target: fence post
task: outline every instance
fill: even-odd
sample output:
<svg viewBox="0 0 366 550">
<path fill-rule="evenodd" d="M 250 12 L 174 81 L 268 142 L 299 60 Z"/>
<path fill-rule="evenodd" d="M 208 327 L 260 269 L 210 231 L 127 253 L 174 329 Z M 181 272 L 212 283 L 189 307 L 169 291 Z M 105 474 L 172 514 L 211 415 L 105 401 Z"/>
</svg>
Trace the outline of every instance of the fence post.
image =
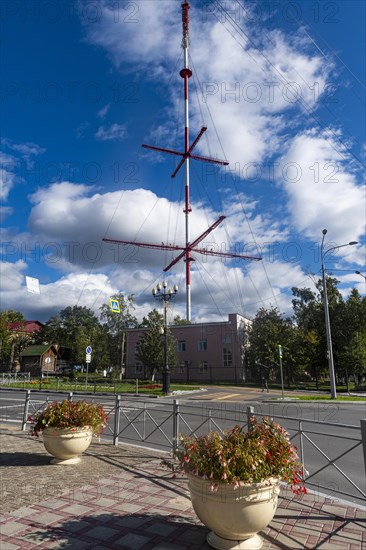
<svg viewBox="0 0 366 550">
<path fill-rule="evenodd" d="M 120 428 L 120 401 L 121 397 L 120 395 L 116 395 L 115 402 L 115 415 L 114 419 L 113 438 L 113 445 L 117 446 L 118 444 L 118 440 Z"/>
<path fill-rule="evenodd" d="M 24 407 L 23 412 L 22 427 L 22 431 L 24 431 L 26 430 L 26 426 L 29 413 L 29 407 L 30 397 L 31 391 L 29 390 L 26 391 Z"/>
<path fill-rule="evenodd" d="M 173 436 L 172 449 L 172 453 L 173 457 L 175 457 L 178 447 L 179 422 L 179 400 L 174 400 L 173 403 Z"/>
<path fill-rule="evenodd" d="M 210 408 L 207 412 L 207 416 L 208 430 L 210 433 L 212 430 L 212 411 Z"/>
<path fill-rule="evenodd" d="M 305 459 L 304 455 L 303 438 L 302 422 L 300 419 L 299 424 L 299 436 L 300 456 L 300 460 L 302 464 L 302 475 L 304 481 L 306 477 Z"/>
<path fill-rule="evenodd" d="M 360 420 L 361 426 L 361 436 L 363 451 L 364 461 L 365 471 L 366 473 L 366 419 L 362 419 Z"/>
<path fill-rule="evenodd" d="M 143 430 L 142 441 L 145 441 L 146 437 L 146 402 L 144 402 L 143 413 Z"/>
<path fill-rule="evenodd" d="M 254 407 L 252 406 L 247 406 L 246 411 L 247 417 L 247 421 L 248 427 L 249 429 L 250 423 L 250 419 L 253 415 L 254 417 Z"/>
<path fill-rule="evenodd" d="M 69 392 L 68 399 L 70 402 L 73 400 L 73 392 Z"/>
</svg>

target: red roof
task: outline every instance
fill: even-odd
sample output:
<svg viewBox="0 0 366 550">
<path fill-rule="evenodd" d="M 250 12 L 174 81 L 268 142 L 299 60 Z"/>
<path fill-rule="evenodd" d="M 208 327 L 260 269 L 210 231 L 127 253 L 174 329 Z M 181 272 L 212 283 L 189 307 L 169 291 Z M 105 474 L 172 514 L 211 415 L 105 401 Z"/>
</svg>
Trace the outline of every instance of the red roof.
<svg viewBox="0 0 366 550">
<path fill-rule="evenodd" d="M 21 332 L 25 333 L 32 334 L 41 330 L 44 325 L 40 322 L 36 320 L 32 320 L 30 321 L 18 322 L 14 322 L 10 324 L 10 330 L 16 332 Z"/>
</svg>

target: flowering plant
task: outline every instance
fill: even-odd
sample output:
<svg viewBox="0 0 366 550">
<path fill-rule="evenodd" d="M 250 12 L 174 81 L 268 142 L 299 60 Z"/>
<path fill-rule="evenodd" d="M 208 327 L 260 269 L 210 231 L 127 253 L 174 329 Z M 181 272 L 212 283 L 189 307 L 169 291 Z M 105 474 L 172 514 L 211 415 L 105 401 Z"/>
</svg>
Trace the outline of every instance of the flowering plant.
<svg viewBox="0 0 366 550">
<path fill-rule="evenodd" d="M 295 494 L 307 493 L 302 475 L 303 468 L 298 456 L 296 447 L 290 442 L 288 433 L 279 424 L 265 417 L 260 424 L 255 417 L 251 417 L 247 432 L 237 425 L 232 429 L 221 434 L 214 432 L 199 437 L 191 436 L 179 436 L 183 449 L 176 454 L 179 462 L 179 469 L 192 474 L 212 481 L 211 489 L 216 491 L 218 482 L 230 483 L 239 488 L 239 482 L 250 483 L 258 483 L 270 478 L 277 478 L 287 482 Z"/>
<path fill-rule="evenodd" d="M 95 404 L 84 401 L 78 401 L 74 402 L 67 400 L 60 402 L 56 401 L 47 405 L 43 410 L 39 411 L 27 419 L 31 422 L 30 434 L 37 437 L 46 427 L 52 427 L 61 429 L 83 427 L 89 427 L 92 431 L 94 435 L 99 435 L 103 429 L 108 419 L 107 414 L 101 404 Z"/>
</svg>

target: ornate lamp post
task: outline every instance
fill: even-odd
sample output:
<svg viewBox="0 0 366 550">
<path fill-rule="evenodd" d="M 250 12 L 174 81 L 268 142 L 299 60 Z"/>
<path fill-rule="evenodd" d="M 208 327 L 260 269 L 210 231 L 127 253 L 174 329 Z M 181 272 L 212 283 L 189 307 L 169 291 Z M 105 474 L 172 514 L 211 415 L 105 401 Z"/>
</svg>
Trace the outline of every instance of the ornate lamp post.
<svg viewBox="0 0 366 550">
<path fill-rule="evenodd" d="M 336 384 L 334 366 L 331 332 L 329 312 L 329 306 L 328 302 L 326 281 L 324 261 L 325 256 L 330 252 L 336 249 L 352 245 L 359 244 L 355 240 L 345 244 L 332 247 L 324 251 L 324 238 L 327 233 L 327 229 L 323 229 L 322 233 L 323 235 L 321 245 L 321 253 L 322 275 L 323 295 L 325 319 L 326 330 L 327 348 L 327 352 L 329 369 L 330 383 L 331 399 L 335 399 L 337 397 L 336 390 Z"/>
<path fill-rule="evenodd" d="M 158 283 L 156 287 L 152 291 L 153 297 L 163 302 L 164 310 L 164 356 L 163 379 L 163 394 L 169 394 L 170 388 L 170 375 L 168 361 L 168 335 L 167 331 L 168 327 L 167 320 L 167 306 L 169 301 L 174 298 L 178 291 L 178 286 L 174 284 L 173 289 L 167 289 L 167 283 L 165 280 L 162 284 Z"/>
</svg>

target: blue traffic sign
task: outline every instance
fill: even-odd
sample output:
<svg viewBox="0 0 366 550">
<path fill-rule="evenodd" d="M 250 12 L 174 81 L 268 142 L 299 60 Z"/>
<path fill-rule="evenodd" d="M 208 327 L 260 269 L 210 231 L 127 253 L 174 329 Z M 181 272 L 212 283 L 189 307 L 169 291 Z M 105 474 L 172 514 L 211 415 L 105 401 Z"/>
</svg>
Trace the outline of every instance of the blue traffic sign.
<svg viewBox="0 0 366 550">
<path fill-rule="evenodd" d="M 92 350 L 92 348 L 89 344 L 86 349 L 86 353 L 89 354 L 91 354 Z"/>
</svg>

